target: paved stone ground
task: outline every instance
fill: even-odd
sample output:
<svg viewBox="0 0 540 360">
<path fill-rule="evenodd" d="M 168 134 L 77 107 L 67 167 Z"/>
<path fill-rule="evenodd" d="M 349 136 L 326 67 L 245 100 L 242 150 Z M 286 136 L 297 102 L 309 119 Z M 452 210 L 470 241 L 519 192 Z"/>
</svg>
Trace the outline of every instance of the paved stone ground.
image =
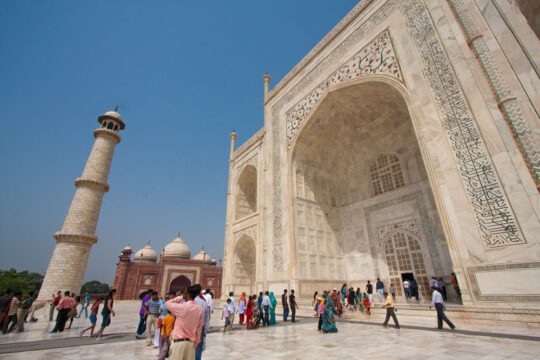
<svg viewBox="0 0 540 360">
<path fill-rule="evenodd" d="M 533 329 L 513 333 L 507 329 L 477 329 L 468 325 L 462 328 L 458 322 L 458 331 L 440 331 L 422 321 L 402 319 L 402 329 L 383 328 L 378 317 L 355 319 L 351 316 L 338 322 L 339 334 L 321 334 L 317 331 L 315 319 L 305 316 L 296 324 L 279 322 L 279 326 L 249 331 L 238 328 L 229 334 L 220 333 L 220 312 L 216 311 L 212 319 L 212 331 L 208 336 L 208 345 L 203 358 L 210 359 L 236 358 L 295 359 L 321 359 L 333 357 L 352 359 L 470 359 L 540 359 L 540 331 Z M 51 324 L 45 321 L 43 313 L 37 323 L 29 324 L 25 333 L 0 336 L 0 359 L 155 359 L 158 351 L 144 345 L 145 341 L 135 340 L 133 332 L 137 323 L 137 304 L 133 302 L 118 302 L 117 307 L 118 316 L 114 318 L 109 337 L 101 343 L 88 337 L 80 338 L 77 333 L 88 323 L 86 319 L 76 319 L 72 330 L 59 334 L 48 334 Z"/>
</svg>

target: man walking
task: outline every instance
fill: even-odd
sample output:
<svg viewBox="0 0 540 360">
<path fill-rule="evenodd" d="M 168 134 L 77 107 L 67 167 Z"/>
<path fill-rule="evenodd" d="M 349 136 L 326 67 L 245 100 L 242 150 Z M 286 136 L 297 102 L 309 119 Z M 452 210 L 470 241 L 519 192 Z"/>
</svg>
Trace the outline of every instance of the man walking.
<svg viewBox="0 0 540 360">
<path fill-rule="evenodd" d="M 437 321 L 438 329 L 443 329 L 443 319 L 445 323 L 446 322 L 449 327 L 453 330 L 455 329 L 455 325 L 449 320 L 445 314 L 444 309 L 445 308 L 442 294 L 441 294 L 437 288 L 432 287 L 432 306 L 429 307 L 435 306 L 437 313 Z"/>
<path fill-rule="evenodd" d="M 283 316 L 283 321 L 286 322 L 288 318 L 289 311 L 288 298 L 287 293 L 287 289 L 284 289 L 284 293 L 282 295 Z"/>
<path fill-rule="evenodd" d="M 12 299 L 11 290 L 7 290 L 5 294 L 0 297 L 0 329 L 2 329 L 4 324 L 3 321 L 5 317 L 6 319 L 5 321 L 7 321 L 7 312 L 8 312 Z"/>
<path fill-rule="evenodd" d="M 384 297 L 385 296 L 386 300 L 385 304 L 382 308 L 386 308 L 386 317 L 384 323 L 383 322 L 383 327 L 387 327 L 390 317 L 393 319 L 396 329 L 400 329 L 400 326 L 397 318 L 395 312 L 393 301 L 391 296 L 387 292 L 383 292 Z"/>
<path fill-rule="evenodd" d="M 295 297 L 295 293 L 294 289 L 291 289 L 291 293 L 289 297 L 289 302 L 291 309 L 291 322 L 295 323 L 296 321 L 295 319 L 296 311 L 298 308 Z"/>
<path fill-rule="evenodd" d="M 378 295 L 379 304 L 383 302 L 384 288 L 384 283 L 379 279 L 381 278 L 377 278 L 376 286 L 376 290 Z"/>
<path fill-rule="evenodd" d="M 193 300 L 198 296 L 197 289 L 191 285 L 184 294 L 166 302 L 167 309 L 172 315 L 176 317 L 175 324 L 173 330 L 172 341 L 170 355 L 170 360 L 195 360 L 196 348 L 200 341 L 204 319 L 204 315 L 201 307 Z M 180 303 L 184 297 L 185 303 Z"/>
<path fill-rule="evenodd" d="M 8 310 L 8 317 L 5 321 L 3 327 L 3 335 L 13 330 L 17 323 L 17 315 L 18 311 L 21 306 L 20 300 L 22 296 L 22 292 L 17 292 L 12 298 Z"/>
<path fill-rule="evenodd" d="M 34 300 L 33 295 L 34 297 L 34 295 L 33 291 L 29 293 L 24 293 L 22 299 L 21 306 L 18 310 L 17 315 L 17 332 L 22 332 L 24 331 L 24 327 L 25 319 L 29 312 Z"/>
<path fill-rule="evenodd" d="M 145 338 L 144 337 L 144 333 L 146 329 L 147 312 L 145 308 L 145 304 L 151 299 L 151 294 L 154 290 L 150 289 L 144 292 L 142 292 L 139 296 L 140 301 L 141 299 L 141 305 L 139 313 L 140 317 L 139 323 L 136 332 L 136 338 L 141 339 Z"/>
<path fill-rule="evenodd" d="M 370 281 L 370 280 L 367 281 L 366 290 L 369 301 L 372 307 L 373 305 L 373 286 Z"/>
<path fill-rule="evenodd" d="M 408 280 L 404 280 L 403 283 L 404 290 L 406 299 L 408 300 L 412 297 L 411 296 L 410 284 Z"/>
</svg>

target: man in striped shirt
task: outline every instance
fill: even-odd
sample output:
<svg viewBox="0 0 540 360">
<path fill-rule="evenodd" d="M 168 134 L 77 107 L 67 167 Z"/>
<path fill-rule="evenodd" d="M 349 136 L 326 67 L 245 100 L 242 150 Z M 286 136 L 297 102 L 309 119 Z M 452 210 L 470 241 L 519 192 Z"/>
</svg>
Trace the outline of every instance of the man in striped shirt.
<svg viewBox="0 0 540 360">
<path fill-rule="evenodd" d="M 147 346 L 151 346 L 154 337 L 154 333 L 156 329 L 157 321 L 159 319 L 160 311 L 160 303 L 157 291 L 153 291 L 151 294 L 151 299 L 144 304 L 145 312 L 147 316 L 146 333 Z"/>
</svg>

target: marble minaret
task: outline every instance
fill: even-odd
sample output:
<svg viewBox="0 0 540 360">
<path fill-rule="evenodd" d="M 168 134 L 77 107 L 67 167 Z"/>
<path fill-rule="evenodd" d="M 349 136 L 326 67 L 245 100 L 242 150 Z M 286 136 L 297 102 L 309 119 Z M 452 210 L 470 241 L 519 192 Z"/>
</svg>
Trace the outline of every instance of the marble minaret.
<svg viewBox="0 0 540 360">
<path fill-rule="evenodd" d="M 109 111 L 97 119 L 102 126 L 94 131 L 95 142 L 81 177 L 75 180 L 76 191 L 61 230 L 55 234 L 56 245 L 51 258 L 38 299 L 47 300 L 58 290 L 80 292 L 81 287 L 92 245 L 98 241 L 95 232 L 104 193 L 109 191 L 108 178 L 115 146 L 122 140 L 118 132 L 124 129 L 125 125 L 120 115 L 115 111 Z"/>
</svg>

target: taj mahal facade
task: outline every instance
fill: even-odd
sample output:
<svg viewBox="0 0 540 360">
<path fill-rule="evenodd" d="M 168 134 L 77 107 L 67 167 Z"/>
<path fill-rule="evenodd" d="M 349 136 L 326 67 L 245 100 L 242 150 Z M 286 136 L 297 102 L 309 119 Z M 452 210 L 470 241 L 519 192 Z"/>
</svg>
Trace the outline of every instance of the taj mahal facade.
<svg viewBox="0 0 540 360">
<path fill-rule="evenodd" d="M 301 298 L 311 297 L 314 291 L 334 288 L 344 283 L 364 289 L 366 282 L 378 278 L 396 284 L 398 295 L 403 297 L 402 282 L 412 276 L 418 281 L 422 297 L 429 296 L 429 279 L 435 275 L 449 281 L 451 273 L 455 273 L 461 288 L 463 304 L 475 307 L 511 307 L 540 312 L 540 51 L 539 8 L 533 1 L 443 0 L 363 0 L 271 90 L 269 75 L 265 75 L 264 127 L 238 148 L 234 131 L 231 137 L 222 295 L 232 291 L 253 293 L 268 289 L 278 293 L 293 288 Z"/>
</svg>

